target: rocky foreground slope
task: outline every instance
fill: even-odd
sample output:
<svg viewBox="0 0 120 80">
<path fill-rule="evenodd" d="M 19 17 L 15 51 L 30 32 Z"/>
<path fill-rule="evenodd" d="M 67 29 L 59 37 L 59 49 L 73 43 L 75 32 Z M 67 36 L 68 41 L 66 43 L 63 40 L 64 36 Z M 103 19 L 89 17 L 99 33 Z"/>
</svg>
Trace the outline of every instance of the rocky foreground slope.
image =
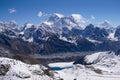
<svg viewBox="0 0 120 80">
<path fill-rule="evenodd" d="M 23 62 L 12 59 L 7 58 L 3 57 L 0 57 L 0 80 L 54 80 L 53 76 L 53 72 L 50 71 L 45 67 L 41 65 L 32 65 L 24 63 Z"/>
<path fill-rule="evenodd" d="M 119 55 L 115 55 L 114 52 L 96 52 L 96 53 L 89 55 L 88 55 L 84 57 L 79 61 L 72 62 L 68 63 L 64 62 L 66 63 L 57 62 L 59 63 L 51 63 L 50 67 L 58 67 L 62 69 L 60 70 L 55 70 L 53 71 L 49 70 L 45 67 L 41 65 L 33 65 L 24 63 L 20 61 L 14 60 L 16 59 L 11 59 L 3 57 L 0 57 L 0 80 L 120 80 L 120 57 Z M 80 62 L 83 61 L 82 63 Z"/>
</svg>

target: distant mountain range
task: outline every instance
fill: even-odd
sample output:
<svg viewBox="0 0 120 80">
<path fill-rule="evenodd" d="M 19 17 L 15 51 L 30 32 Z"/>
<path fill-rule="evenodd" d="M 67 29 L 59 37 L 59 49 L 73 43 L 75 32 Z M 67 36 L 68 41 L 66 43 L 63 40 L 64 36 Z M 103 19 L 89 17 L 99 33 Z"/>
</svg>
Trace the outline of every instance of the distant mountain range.
<svg viewBox="0 0 120 80">
<path fill-rule="evenodd" d="M 1 22 L 0 25 L 0 44 L 11 48 L 11 49 L 19 51 L 26 54 L 48 54 L 55 53 L 70 52 L 89 51 L 104 51 L 109 50 L 114 51 L 118 51 L 120 46 L 120 26 L 116 27 L 116 28 L 112 26 L 110 22 L 106 20 L 106 21 L 97 25 L 90 24 L 85 27 L 82 21 L 80 22 L 79 18 L 77 14 L 74 14 L 68 17 L 66 17 L 60 14 L 56 13 L 54 13 L 54 14 L 48 17 L 48 19 L 47 19 L 40 24 L 39 25 L 35 25 L 30 23 L 26 23 L 23 27 L 19 26 L 18 25 L 15 21 L 7 22 Z"/>
</svg>

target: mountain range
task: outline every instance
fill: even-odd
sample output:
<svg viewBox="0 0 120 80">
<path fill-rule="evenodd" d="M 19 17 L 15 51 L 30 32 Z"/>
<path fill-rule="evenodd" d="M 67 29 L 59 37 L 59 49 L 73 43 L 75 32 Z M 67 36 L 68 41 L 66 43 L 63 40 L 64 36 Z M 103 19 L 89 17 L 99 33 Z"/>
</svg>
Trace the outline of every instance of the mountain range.
<svg viewBox="0 0 120 80">
<path fill-rule="evenodd" d="M 1 22 L 0 25 L 0 44 L 11 48 L 11 49 L 19 51 L 26 54 L 44 54 L 42 55 L 56 53 L 68 52 L 72 52 L 91 51 L 107 51 L 109 50 L 114 51 L 118 51 L 120 46 L 120 28 L 119 26 L 117 27 L 112 26 L 112 25 L 109 21 L 105 20 L 104 22 L 97 25 L 90 24 L 86 25 L 84 25 L 84 21 L 80 20 L 80 15 L 78 14 L 73 14 L 70 16 L 62 16 L 64 15 L 57 13 L 55 13 L 50 16 L 46 20 L 41 23 L 37 25 L 35 25 L 31 23 L 27 23 L 23 26 L 19 26 L 15 21 L 5 22 Z"/>
<path fill-rule="evenodd" d="M 24 26 L 19 26 L 16 21 L 4 22 L 0 22 L 0 80 L 39 80 L 37 79 L 44 80 L 97 80 L 119 80 L 120 70 L 119 66 L 120 66 L 120 33 L 120 26 L 116 27 L 112 25 L 109 21 L 105 20 L 105 21 L 97 25 L 91 24 L 86 25 L 80 18 L 81 16 L 78 14 L 73 14 L 70 16 L 65 16 L 61 14 L 55 13 L 50 16 L 44 21 L 37 25 L 30 23 L 25 23 Z M 54 70 L 52 69 L 56 68 L 59 70 Z M 69 61 L 70 63 L 67 62 Z"/>
</svg>

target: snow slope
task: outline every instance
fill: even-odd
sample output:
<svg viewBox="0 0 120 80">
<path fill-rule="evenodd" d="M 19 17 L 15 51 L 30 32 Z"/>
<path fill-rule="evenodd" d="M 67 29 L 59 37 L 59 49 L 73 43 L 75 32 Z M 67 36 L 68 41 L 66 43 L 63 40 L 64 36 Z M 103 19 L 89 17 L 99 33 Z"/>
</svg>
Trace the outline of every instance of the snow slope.
<svg viewBox="0 0 120 80">
<path fill-rule="evenodd" d="M 72 66 L 74 67 L 70 68 L 61 70 L 57 71 L 56 70 L 57 74 L 54 76 L 59 77 L 60 77 L 64 80 L 120 80 L 120 57 L 115 55 L 113 52 L 99 52 L 95 53 L 91 55 L 89 55 L 85 57 L 85 61 L 88 63 L 94 63 L 90 65 L 86 65 L 78 64 Z"/>
<path fill-rule="evenodd" d="M 32 65 L 23 63 L 23 62 L 12 59 L 1 57 L 0 58 L 0 80 L 53 80 L 53 78 L 45 74 L 45 71 L 47 68 L 41 65 Z"/>
<path fill-rule="evenodd" d="M 44 72 L 48 69 L 47 68 L 41 65 L 32 65 L 24 63 L 23 62 L 12 59 L 7 58 L 3 57 L 0 57 L 0 80 L 60 80 L 60 78 L 64 80 L 120 80 L 120 56 L 117 56 L 113 53 L 115 52 L 111 52 L 105 51 L 107 52 L 99 52 L 89 55 L 86 56 L 84 60 L 87 63 L 93 63 L 89 65 L 87 65 L 77 64 L 73 65 L 73 62 L 66 63 L 60 62 L 62 63 L 52 63 L 48 65 L 51 67 L 61 67 L 66 69 L 58 70 L 54 71 L 56 72 L 52 72 L 50 71 L 53 76 L 49 76 Z M 66 67 L 71 66 L 73 67 L 68 68 Z"/>
</svg>

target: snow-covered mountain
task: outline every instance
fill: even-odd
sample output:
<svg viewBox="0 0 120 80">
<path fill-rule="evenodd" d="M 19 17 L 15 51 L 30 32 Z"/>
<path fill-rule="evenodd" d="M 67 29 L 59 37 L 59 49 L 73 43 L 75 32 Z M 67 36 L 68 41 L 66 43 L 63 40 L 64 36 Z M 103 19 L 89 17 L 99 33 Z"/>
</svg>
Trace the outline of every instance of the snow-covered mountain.
<svg viewBox="0 0 120 80">
<path fill-rule="evenodd" d="M 104 42 L 111 41 L 110 43 L 106 43 L 106 47 L 107 46 L 109 45 L 112 49 L 111 44 L 110 46 L 111 42 L 115 42 L 119 41 L 119 28 L 115 29 L 113 29 L 113 27 L 109 21 L 105 21 L 97 26 L 90 24 L 86 26 L 84 25 L 85 21 L 83 17 L 81 15 L 77 14 L 73 14 L 70 16 L 65 16 L 61 14 L 57 13 L 53 13 L 55 14 L 50 15 L 47 19 L 40 24 L 36 25 L 35 25 L 31 23 L 27 23 L 22 27 L 18 26 L 16 22 L 15 21 L 7 22 L 1 22 L 0 25 L 0 34 L 12 38 L 10 37 L 15 38 L 18 40 L 22 39 L 23 41 L 28 42 L 32 44 L 38 44 L 38 48 L 36 49 L 40 49 L 34 52 L 38 52 L 41 53 L 45 51 L 45 50 L 49 50 L 46 52 L 59 52 L 63 50 L 59 50 L 60 49 L 65 49 L 62 51 L 66 52 L 67 51 L 81 51 L 96 50 L 100 50 L 102 49 L 99 46 L 103 45 Z M 109 50 L 110 50 L 109 46 L 107 49 L 107 47 L 103 49 L 102 50 Z M 89 45 L 90 49 L 87 47 L 84 45 Z M 6 42 L 2 39 L 2 42 L 0 43 Z M 97 46 L 98 46 L 100 49 L 97 49 Z M 57 49 L 58 46 L 60 48 L 58 49 Z M 116 45 L 115 43 L 114 45 Z M 54 51 L 53 49 L 54 47 Z M 2 38 L 2 35 L 1 37 Z M 48 48 L 49 47 L 51 48 Z"/>
<path fill-rule="evenodd" d="M 120 57 L 115 55 L 113 52 L 99 52 L 89 55 L 87 55 L 84 59 L 85 62 L 88 63 L 92 63 L 88 65 L 78 64 L 74 64 L 72 68 L 70 68 L 72 67 L 68 68 L 61 70 L 56 71 L 58 74 L 55 75 L 60 77 L 64 80 L 120 80 Z M 61 63 L 59 64 L 58 62 L 56 66 L 59 65 L 61 65 Z M 63 64 L 66 65 L 68 64 Z"/>
<path fill-rule="evenodd" d="M 1 22 L 0 25 L 0 33 L 2 33 L 10 36 L 11 37 L 16 37 L 18 32 L 19 32 L 20 28 L 15 21 L 12 21 L 8 22 Z"/>
<path fill-rule="evenodd" d="M 89 38 L 95 40 L 101 40 L 106 38 L 107 40 L 107 36 L 110 34 L 105 30 L 107 29 L 102 28 L 102 29 L 98 27 L 95 27 L 95 26 L 91 24 L 87 26 L 86 27 L 83 31 L 83 36 L 87 38 Z"/>
<path fill-rule="evenodd" d="M 98 27 L 97 27 L 93 25 L 89 25 L 85 27 L 85 21 L 83 17 L 79 14 L 73 14 L 70 16 L 65 16 L 61 14 L 57 13 L 55 13 L 51 15 L 47 19 L 40 24 L 39 25 L 35 25 L 30 23 L 27 23 L 23 26 L 25 27 L 19 27 L 15 21 L 7 22 L 1 22 L 0 25 L 0 31 L 5 34 L 9 35 L 10 37 L 13 36 L 19 37 L 26 41 L 31 42 L 41 42 L 42 39 L 43 43 L 45 41 L 52 35 L 56 35 L 60 38 L 59 39 L 72 43 L 75 43 L 76 45 L 77 37 L 89 38 L 94 40 L 98 39 L 103 38 L 109 39 L 114 38 L 115 30 L 113 30 L 113 26 L 112 25 L 109 21 L 105 20 L 104 22 L 99 24 Z"/>
<path fill-rule="evenodd" d="M 50 26 L 48 27 L 56 27 L 61 29 L 65 27 L 69 29 L 70 30 L 73 28 L 83 29 L 83 25 L 81 26 L 79 26 L 85 22 L 82 20 L 82 16 L 78 14 L 72 14 L 72 15 L 67 17 L 62 15 L 63 14 L 54 13 L 54 14 L 50 16 L 47 20 L 43 22 L 45 24 Z"/>
<path fill-rule="evenodd" d="M 53 72 L 48 70 L 47 68 L 41 65 L 35 65 L 27 64 L 17 60 L 7 58 L 3 57 L 0 57 L 0 80 L 55 80 L 53 74 Z"/>
<path fill-rule="evenodd" d="M 94 27 L 88 27 L 91 26 L 93 25 L 91 25 L 86 26 L 86 28 L 81 27 L 77 20 L 74 19 L 77 15 L 78 17 L 77 13 L 75 16 L 75 14 L 69 17 L 65 17 L 62 15 L 60 13 L 58 17 L 58 14 L 55 14 L 51 16 L 47 19 L 49 20 L 44 21 L 42 24 L 38 25 L 33 25 L 35 28 L 34 29 L 32 28 L 30 29 L 33 29 L 32 31 L 29 29 L 26 30 L 26 29 L 22 32 L 20 33 L 27 32 L 25 33 L 24 34 L 23 39 L 30 42 L 37 42 L 33 40 L 36 40 L 37 38 L 37 41 L 41 40 L 46 40 L 52 35 L 50 34 L 55 35 L 56 35 L 60 38 L 59 39 L 72 43 L 75 43 L 76 45 L 77 37 L 89 38 L 93 40 L 98 40 L 104 38 L 104 39 L 107 38 L 105 39 L 115 40 L 114 33 L 115 35 L 115 30 L 113 30 L 110 26 L 109 30 L 112 29 L 109 33 L 108 28 L 102 27 L 103 28 L 92 26 Z M 36 34 L 39 36 L 36 38 L 34 38 Z M 74 18 L 73 17 L 74 15 Z M 38 35 L 39 34 L 41 35 Z"/>
<path fill-rule="evenodd" d="M 38 54 L 42 55 L 56 53 L 72 52 L 91 51 L 118 51 L 118 56 L 120 51 L 119 49 L 120 45 L 120 27 L 114 28 L 113 27 L 109 21 L 105 21 L 97 26 L 93 25 L 94 24 L 89 24 L 86 26 L 83 24 L 85 23 L 84 19 L 81 15 L 77 14 L 73 14 L 70 16 L 65 16 L 61 14 L 57 13 L 55 13 L 50 16 L 44 21 L 41 24 L 35 25 L 31 23 L 27 23 L 22 27 L 18 26 L 18 25 L 15 21 L 5 22 L 1 22 L 0 25 L 0 56 L 2 56 L 0 59 L 0 79 L 3 80 L 39 80 L 37 79 L 46 80 L 56 80 L 56 78 L 62 78 L 65 80 L 96 80 L 100 80 L 104 79 L 109 80 L 120 80 L 120 57 L 115 55 L 113 52 L 98 52 L 81 58 L 80 61 L 75 61 L 75 63 L 71 62 L 66 65 L 66 63 L 64 64 L 56 64 L 60 67 L 65 68 L 67 68 L 60 71 L 57 71 L 57 73 L 52 73 L 50 72 L 52 76 L 48 75 L 49 71 L 46 72 L 47 68 L 41 65 L 32 65 L 21 62 L 16 60 L 10 59 L 8 59 L 11 58 L 17 58 L 25 62 L 30 62 L 34 60 L 28 56 L 26 60 L 26 55 L 23 54 Z M 56 75 L 54 79 L 53 74 Z M 6 58 L 5 58 L 3 57 L 10 57 Z M 69 64 L 69 67 L 65 67 L 68 66 Z"/>
<path fill-rule="evenodd" d="M 105 20 L 105 21 L 97 25 L 97 27 L 107 29 L 105 30 L 109 33 L 108 38 L 109 39 L 115 41 L 119 40 L 115 37 L 115 33 L 116 29 L 108 20 Z"/>
<path fill-rule="evenodd" d="M 107 20 L 105 20 L 105 21 L 97 25 L 98 27 L 108 29 L 113 29 L 113 25 Z"/>
</svg>

